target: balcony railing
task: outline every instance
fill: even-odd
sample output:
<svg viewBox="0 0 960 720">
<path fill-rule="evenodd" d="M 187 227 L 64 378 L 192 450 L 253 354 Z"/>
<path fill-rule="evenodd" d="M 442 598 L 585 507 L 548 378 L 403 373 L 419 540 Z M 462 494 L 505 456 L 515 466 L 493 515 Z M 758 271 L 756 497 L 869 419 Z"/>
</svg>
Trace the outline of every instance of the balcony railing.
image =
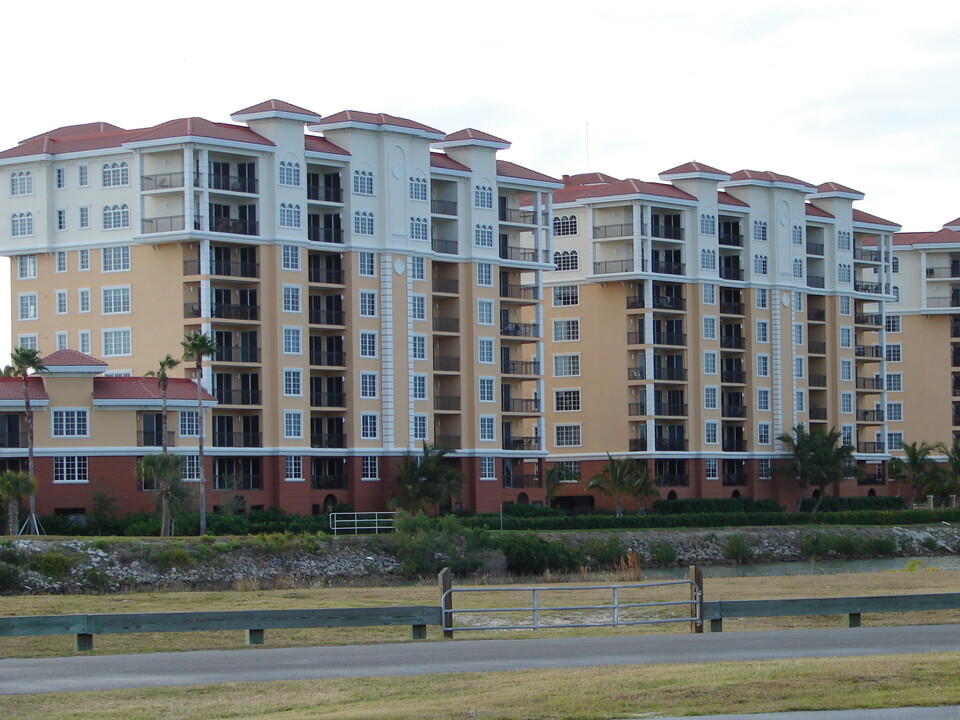
<svg viewBox="0 0 960 720">
<path fill-rule="evenodd" d="M 320 202 L 343 203 L 343 189 L 338 187 L 330 187 L 318 185 L 307 185 L 307 194 L 308 200 L 312 200 Z"/>
<path fill-rule="evenodd" d="M 634 227 L 632 223 L 625 224 L 611 224 L 607 225 L 593 226 L 593 239 L 602 239 L 626 237 L 632 237 L 634 233 Z"/>
<path fill-rule="evenodd" d="M 809 273 L 807 276 L 807 286 L 812 288 L 823 289 L 825 286 L 825 280 L 824 276 L 811 275 Z"/>
<path fill-rule="evenodd" d="M 746 408 L 744 405 L 736 404 L 723 404 L 721 408 L 721 416 L 725 417 L 742 418 L 746 416 Z"/>
<path fill-rule="evenodd" d="M 675 381 L 682 382 L 687 380 L 687 372 L 685 368 L 679 367 L 654 365 L 653 372 L 653 376 L 655 380 Z"/>
<path fill-rule="evenodd" d="M 855 322 L 857 325 L 872 326 L 880 327 L 883 323 L 883 317 L 879 314 L 855 314 Z"/>
<path fill-rule="evenodd" d="M 0 432 L 0 448 L 22 448 L 27 447 L 27 435 L 25 432 L 9 431 Z"/>
<path fill-rule="evenodd" d="M 677 451 L 687 451 L 687 442 L 686 438 L 656 437 L 656 446 L 657 450 Z"/>
<path fill-rule="evenodd" d="M 856 377 L 856 389 L 874 390 L 883 391 L 885 386 L 883 378 L 863 377 Z"/>
<path fill-rule="evenodd" d="M 745 371 L 739 370 L 721 370 L 721 383 L 745 384 L 746 380 L 746 375 Z"/>
<path fill-rule="evenodd" d="M 163 190 L 167 189 L 180 188 L 184 186 L 184 172 L 175 172 L 173 173 L 167 173 L 141 176 L 141 190 L 146 191 Z"/>
<path fill-rule="evenodd" d="M 537 215 L 535 212 L 510 208 L 499 208 L 499 222 L 506 222 L 514 224 L 537 225 Z M 541 224 L 546 224 L 546 213 L 541 213 Z"/>
<path fill-rule="evenodd" d="M 820 243 L 808 242 L 806 244 L 806 254 L 814 256 L 824 256 L 824 244 Z"/>
<path fill-rule="evenodd" d="M 256 194 L 258 191 L 258 180 L 254 178 L 226 175 L 212 174 L 208 176 L 209 189 L 216 190 L 223 190 L 234 192 L 249 194 Z"/>
<path fill-rule="evenodd" d="M 655 330 L 654 333 L 654 344 L 672 346 L 686 346 L 686 334 L 678 332 L 659 332 Z"/>
<path fill-rule="evenodd" d="M 875 475 L 863 475 L 857 477 L 856 481 L 858 486 L 880 486 L 884 485 L 884 479 Z"/>
<path fill-rule="evenodd" d="M 664 295 L 654 295 L 652 298 L 652 305 L 655 310 L 670 310 L 683 311 L 685 308 L 685 303 L 683 298 Z"/>
<path fill-rule="evenodd" d="M 883 286 L 879 283 L 871 283 L 858 281 L 854 281 L 854 288 L 855 292 L 863 293 L 878 294 L 883 293 Z"/>
<path fill-rule="evenodd" d="M 441 435 L 435 435 L 434 440 L 434 446 L 438 448 L 449 449 L 459 449 L 461 446 L 461 436 L 459 435 L 439 434 Z"/>
<path fill-rule="evenodd" d="M 346 489 L 346 479 L 344 474 L 320 474 L 311 476 L 311 489 L 320 490 L 325 490 Z"/>
<path fill-rule="evenodd" d="M 723 438 L 721 447 L 724 452 L 747 452 L 747 444 L 745 439 L 741 438 Z"/>
<path fill-rule="evenodd" d="M 137 431 L 137 443 L 138 447 L 163 447 L 163 431 Z M 172 447 L 175 443 L 175 433 L 172 431 L 167 431 L 167 445 Z"/>
<path fill-rule="evenodd" d="M 260 347 L 218 346 L 218 350 L 213 356 L 215 362 L 235 362 L 256 363 L 260 363 Z"/>
<path fill-rule="evenodd" d="M 880 252 L 876 250 L 867 250 L 856 246 L 853 251 L 853 256 L 854 260 L 859 260 L 867 262 L 880 262 L 881 258 Z"/>
<path fill-rule="evenodd" d="M 744 304 L 740 302 L 721 302 L 719 307 L 721 314 L 736 315 L 744 315 Z"/>
<path fill-rule="evenodd" d="M 259 236 L 259 222 L 252 220 L 246 220 L 227 218 L 210 219 L 210 231 L 213 232 L 254 236 Z"/>
<path fill-rule="evenodd" d="M 659 487 L 685 487 L 689 485 L 689 477 L 685 474 L 665 474 L 655 477 L 655 484 Z"/>
<path fill-rule="evenodd" d="M 343 269 L 311 267 L 308 272 L 308 281 L 312 283 L 343 285 L 345 276 Z"/>
<path fill-rule="evenodd" d="M 645 344 L 645 332 L 641 330 L 642 331 L 627 331 L 627 344 L 632 345 Z"/>
<path fill-rule="evenodd" d="M 533 323 L 505 323 L 501 328 L 501 335 L 507 336 L 536 338 L 540 337 L 540 328 L 539 324 Z"/>
<path fill-rule="evenodd" d="M 881 442 L 857 442 L 857 453 L 885 453 L 885 443 Z"/>
<path fill-rule="evenodd" d="M 521 398 L 507 398 L 502 403 L 502 411 L 514 413 L 541 413 L 540 401 L 536 399 Z"/>
<path fill-rule="evenodd" d="M 721 265 L 719 272 L 721 278 L 728 280 L 742 281 L 744 276 L 743 268 L 724 266 Z"/>
<path fill-rule="evenodd" d="M 684 275 L 684 265 L 681 263 L 652 260 L 651 263 L 651 272 L 655 273 L 675 275 Z"/>
<path fill-rule="evenodd" d="M 250 262 L 211 261 L 209 269 L 209 274 L 213 276 L 253 278 L 258 278 L 260 272 L 259 263 Z M 183 265 L 185 275 L 200 275 L 200 260 L 186 260 Z"/>
<path fill-rule="evenodd" d="M 343 367 L 346 365 L 345 360 L 345 353 L 338 351 L 311 351 L 309 355 L 311 366 L 320 367 Z"/>
<path fill-rule="evenodd" d="M 628 380 L 643 380 L 647 377 L 646 370 L 645 366 L 639 366 L 627 368 L 627 372 Z"/>
<path fill-rule="evenodd" d="M 170 216 L 150 218 L 144 218 L 142 221 L 142 233 L 147 234 L 183 231 L 185 228 L 185 215 L 178 215 L 176 216 Z"/>
<path fill-rule="evenodd" d="M 647 439 L 642 437 L 640 438 L 630 438 L 628 442 L 628 448 L 630 452 L 643 452 L 647 451 Z"/>
<path fill-rule="evenodd" d="M 926 307 L 931 308 L 960 307 L 960 298 L 956 295 L 949 296 L 927 297 L 926 302 Z"/>
<path fill-rule="evenodd" d="M 534 301 L 540 299 L 539 287 L 533 285 L 501 284 L 500 296 L 504 298 L 509 298 Z"/>
<path fill-rule="evenodd" d="M 461 407 L 461 400 L 460 396 L 434 395 L 434 409 L 441 411 L 460 411 Z"/>
<path fill-rule="evenodd" d="M 220 404 L 229 405 L 261 405 L 261 392 L 257 390 L 229 389 L 218 388 L 214 390 L 214 394 Z"/>
<path fill-rule="evenodd" d="M 807 308 L 807 317 L 808 321 L 818 322 L 822 322 L 826 320 L 826 313 L 825 309 L 815 308 Z"/>
<path fill-rule="evenodd" d="M 256 432 L 214 432 L 213 437 L 213 443 L 214 447 L 262 447 L 262 433 Z"/>
<path fill-rule="evenodd" d="M 499 255 L 501 259 L 505 259 L 524 262 L 537 262 L 539 253 L 535 250 L 517 246 L 502 246 Z"/>
<path fill-rule="evenodd" d="M 538 488 L 542 486 L 540 477 L 536 474 L 515 474 L 508 478 L 506 476 L 503 480 L 503 488 Z"/>
<path fill-rule="evenodd" d="M 455 333 L 459 332 L 460 328 L 459 318 L 449 317 L 434 317 L 432 321 L 433 331 L 438 332 Z"/>
<path fill-rule="evenodd" d="M 726 349 L 745 349 L 745 337 L 738 335 L 721 335 L 720 340 L 720 347 Z"/>
<path fill-rule="evenodd" d="M 823 388 L 827 387 L 827 376 L 820 374 L 811 374 L 808 379 L 808 385 L 813 388 Z"/>
<path fill-rule="evenodd" d="M 313 242 L 321 242 L 335 244 L 343 244 L 344 240 L 343 234 L 343 230 L 339 228 L 330 228 L 308 227 L 308 239 Z"/>
<path fill-rule="evenodd" d="M 457 201 L 437 200 L 435 199 L 431 201 L 431 213 L 436 215 L 455 216 L 457 215 Z"/>
<path fill-rule="evenodd" d="M 460 357 L 454 357 L 434 356 L 433 361 L 433 368 L 435 371 L 446 372 L 460 372 Z"/>
<path fill-rule="evenodd" d="M 813 354 L 817 354 L 822 355 L 826 354 L 826 343 L 819 341 L 808 341 L 807 345 L 808 353 Z"/>
<path fill-rule="evenodd" d="M 346 394 L 342 392 L 310 392 L 310 405 L 314 408 L 336 408 L 338 409 L 346 407 Z"/>
<path fill-rule="evenodd" d="M 827 408 L 821 407 L 810 407 L 808 411 L 809 418 L 812 420 L 827 420 Z"/>
<path fill-rule="evenodd" d="M 658 402 L 655 403 L 654 414 L 657 416 L 663 416 L 682 417 L 687 415 L 687 404 L 683 403 L 662 403 Z"/>
<path fill-rule="evenodd" d="M 346 448 L 346 435 L 342 433 L 313 433 L 310 437 L 310 443 L 312 448 Z"/>
<path fill-rule="evenodd" d="M 315 308 L 311 308 L 309 312 L 309 323 L 313 325 L 322 325 L 343 326 L 345 323 L 345 315 L 342 310 Z"/>
<path fill-rule="evenodd" d="M 593 262 L 593 273 L 598 275 L 601 274 L 609 274 L 634 272 L 635 263 L 633 259 L 627 259 L 625 260 Z"/>
<path fill-rule="evenodd" d="M 955 262 L 948 266 L 936 267 L 927 267 L 925 273 L 927 278 L 937 279 L 944 278 L 956 278 L 960 277 L 960 263 L 955 263 Z"/>
<path fill-rule="evenodd" d="M 651 236 L 655 238 L 679 240 L 684 240 L 684 229 L 681 227 L 666 225 L 653 224 L 652 229 Z"/>
<path fill-rule="evenodd" d="M 540 374 L 540 365 L 539 361 L 511 361 L 503 362 L 501 370 L 502 374 L 521 375 L 531 376 Z"/>
<path fill-rule="evenodd" d="M 436 277 L 432 279 L 432 290 L 437 293 L 454 294 L 458 294 L 458 279 L 438 278 Z"/>
<path fill-rule="evenodd" d="M 884 358 L 884 350 L 883 346 L 876 345 L 872 346 L 867 346 L 857 345 L 855 348 L 855 357 L 860 358 Z"/>
<path fill-rule="evenodd" d="M 502 447 L 505 450 L 516 450 L 535 451 L 541 449 L 541 441 L 539 437 L 535 436 L 511 436 L 503 438 Z"/>
<path fill-rule="evenodd" d="M 856 417 L 857 421 L 862 422 L 880 423 L 884 422 L 884 416 L 885 414 L 883 410 L 856 410 Z"/>
<path fill-rule="evenodd" d="M 628 403 L 628 416 L 643 416 L 647 414 L 646 409 L 646 403 Z"/>
<path fill-rule="evenodd" d="M 739 472 L 741 473 L 724 473 L 722 476 L 722 486 L 743 486 L 747 485 L 747 477 L 745 473 Z"/>
<path fill-rule="evenodd" d="M 433 251 L 443 254 L 457 254 L 458 250 L 458 244 L 456 240 L 435 239 L 432 240 L 431 245 Z"/>
<path fill-rule="evenodd" d="M 718 238 L 719 245 L 742 247 L 743 243 L 743 235 L 739 233 L 730 233 L 720 232 Z"/>
<path fill-rule="evenodd" d="M 258 320 L 259 316 L 259 306 L 231 304 L 213 303 L 211 307 L 210 317 L 239 320 Z M 184 317 L 193 318 L 202 317 L 200 303 L 184 303 Z"/>
</svg>

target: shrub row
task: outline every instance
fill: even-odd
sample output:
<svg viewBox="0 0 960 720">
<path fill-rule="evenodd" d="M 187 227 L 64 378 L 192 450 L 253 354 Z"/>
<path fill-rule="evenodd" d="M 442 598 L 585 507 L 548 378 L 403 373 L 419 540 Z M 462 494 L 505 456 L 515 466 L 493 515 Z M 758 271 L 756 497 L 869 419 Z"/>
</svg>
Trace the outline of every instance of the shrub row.
<svg viewBox="0 0 960 720">
<path fill-rule="evenodd" d="M 727 499 L 723 498 L 689 498 L 691 499 L 657 500 L 653 503 L 652 509 L 655 514 L 690 514 L 713 513 L 747 513 L 770 512 L 784 512 L 784 508 L 771 499 L 757 500 L 750 498 Z"/>
</svg>

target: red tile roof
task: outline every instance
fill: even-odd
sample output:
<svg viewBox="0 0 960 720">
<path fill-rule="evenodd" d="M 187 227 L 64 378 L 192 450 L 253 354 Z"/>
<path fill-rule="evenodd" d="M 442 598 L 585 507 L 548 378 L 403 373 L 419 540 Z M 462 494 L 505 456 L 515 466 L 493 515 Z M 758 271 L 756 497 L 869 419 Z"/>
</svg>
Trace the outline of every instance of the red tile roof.
<svg viewBox="0 0 960 720">
<path fill-rule="evenodd" d="M 586 173 L 571 175 L 563 175 L 563 181 L 567 187 L 574 186 L 592 185 L 619 182 L 620 179 L 598 172 Z"/>
<path fill-rule="evenodd" d="M 793 177 L 770 171 L 740 170 L 731 175 L 731 181 L 746 180 L 753 180 L 774 183 L 786 183 L 806 186 L 812 190 L 816 187 L 811 184 Z"/>
<path fill-rule="evenodd" d="M 22 379 L 18 377 L 0 377 L 0 401 L 23 401 L 23 394 Z M 31 400 L 49 400 L 42 377 L 33 376 L 28 378 L 27 383 L 28 393 Z"/>
<path fill-rule="evenodd" d="M 93 400 L 162 400 L 162 394 L 157 379 L 145 377 L 100 377 L 94 379 Z M 187 400 L 196 402 L 197 396 L 197 386 L 192 380 L 180 378 L 170 378 L 168 382 L 167 396 L 169 401 L 180 401 Z M 216 399 L 204 390 L 203 395 L 203 401 L 212 401 Z"/>
<path fill-rule="evenodd" d="M 944 227 L 953 227 L 960 226 L 960 218 L 957 218 L 944 224 Z"/>
<path fill-rule="evenodd" d="M 430 152 L 430 161 L 431 167 L 469 172 L 470 168 L 443 153 Z"/>
<path fill-rule="evenodd" d="M 530 169 L 508 161 L 501 160 L 497 160 L 497 175 L 502 176 L 539 182 L 562 184 L 562 181 Z"/>
<path fill-rule="evenodd" d="M 412 120 L 381 113 L 375 113 L 347 110 L 322 118 L 321 125 L 328 125 L 351 122 L 414 129 L 434 134 L 444 135 L 442 131 Z"/>
<path fill-rule="evenodd" d="M 640 194 L 651 195 L 684 200 L 697 200 L 694 196 L 670 184 L 648 182 L 635 179 L 627 179 L 618 182 L 605 185 L 582 188 L 579 197 L 586 198 Z"/>
<path fill-rule="evenodd" d="M 510 145 L 510 142 L 501 138 L 492 135 L 472 128 L 467 128 L 445 136 L 444 142 L 464 140 L 477 140 L 494 143 Z"/>
<path fill-rule="evenodd" d="M 75 350 L 66 349 L 53 352 L 42 359 L 43 364 L 47 367 L 76 366 L 99 367 L 107 367 L 108 363 L 94 357 Z"/>
<path fill-rule="evenodd" d="M 718 203 L 743 207 L 749 207 L 749 204 L 723 191 L 718 191 Z"/>
<path fill-rule="evenodd" d="M 21 141 L 20 144 L 39 138 L 44 137 L 58 139 L 74 136 L 121 131 L 123 129 L 109 123 L 101 122 L 94 122 L 60 127 L 50 131 L 36 135 Z"/>
<path fill-rule="evenodd" d="M 314 135 L 305 135 L 305 150 L 311 151 L 349 156 L 349 152 L 340 147 L 323 137 Z"/>
<path fill-rule="evenodd" d="M 674 175 L 700 173 L 707 174 L 729 176 L 729 173 L 723 171 L 705 164 L 694 161 L 678 166 L 660 173 L 660 177 Z"/>
<path fill-rule="evenodd" d="M 125 130 L 108 131 L 79 135 L 65 135 L 58 137 L 43 135 L 37 136 L 13 148 L 0 152 L 0 159 L 31 156 L 41 154 L 52 154 L 78 152 L 120 147 L 122 143 L 143 131 L 143 129 Z"/>
<path fill-rule="evenodd" d="M 828 218 L 836 218 L 831 213 L 810 203 L 805 203 L 805 215 Z"/>
<path fill-rule="evenodd" d="M 870 214 L 857 209 L 853 209 L 852 218 L 854 222 L 883 225 L 894 227 L 900 227 L 897 223 Z"/>
<path fill-rule="evenodd" d="M 140 142 L 152 140 L 189 136 L 207 138 L 211 138 L 273 146 L 272 142 L 245 126 L 222 123 L 216 123 L 197 117 L 192 117 L 168 121 L 145 130 L 125 141 L 130 142 Z"/>
<path fill-rule="evenodd" d="M 846 186 L 833 182 L 827 182 L 817 186 L 817 191 L 824 194 L 831 193 L 844 193 L 860 195 L 863 198 L 864 193 Z"/>
<path fill-rule="evenodd" d="M 231 117 L 250 114 L 254 114 L 273 111 L 313 116 L 319 119 L 322 115 L 281 100 L 271 99 L 235 112 L 231 114 Z"/>
<path fill-rule="evenodd" d="M 919 232 L 897 233 L 893 234 L 893 244 L 899 246 L 932 244 L 956 244 L 960 245 L 960 232 L 947 229 L 942 229 L 934 232 Z"/>
</svg>

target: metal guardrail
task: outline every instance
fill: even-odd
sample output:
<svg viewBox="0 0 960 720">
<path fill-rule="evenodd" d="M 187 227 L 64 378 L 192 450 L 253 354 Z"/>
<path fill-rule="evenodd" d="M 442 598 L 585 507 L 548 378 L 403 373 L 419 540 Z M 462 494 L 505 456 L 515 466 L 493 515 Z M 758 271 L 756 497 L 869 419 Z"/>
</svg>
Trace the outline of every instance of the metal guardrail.
<svg viewBox="0 0 960 720">
<path fill-rule="evenodd" d="M 376 535 L 383 531 L 394 531 L 396 512 L 361 512 L 359 513 L 330 513 L 329 523 L 331 530 L 335 536 L 341 531 L 356 534 L 373 531 Z"/>
</svg>

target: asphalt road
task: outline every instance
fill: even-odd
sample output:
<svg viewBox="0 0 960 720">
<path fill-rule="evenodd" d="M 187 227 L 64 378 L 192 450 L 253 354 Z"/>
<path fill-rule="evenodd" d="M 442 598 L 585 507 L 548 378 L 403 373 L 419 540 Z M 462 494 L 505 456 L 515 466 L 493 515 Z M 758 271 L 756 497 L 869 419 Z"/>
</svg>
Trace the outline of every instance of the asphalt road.
<svg viewBox="0 0 960 720">
<path fill-rule="evenodd" d="M 87 690 L 344 677 L 458 673 L 639 664 L 761 660 L 783 658 L 909 653 L 935 651 L 960 651 L 960 625 L 710 633 L 701 635 L 669 634 L 575 638 L 551 638 L 546 632 L 541 639 L 446 641 L 370 645 L 273 649 L 262 647 L 239 650 L 0 660 L 0 694 L 56 692 Z"/>
</svg>

